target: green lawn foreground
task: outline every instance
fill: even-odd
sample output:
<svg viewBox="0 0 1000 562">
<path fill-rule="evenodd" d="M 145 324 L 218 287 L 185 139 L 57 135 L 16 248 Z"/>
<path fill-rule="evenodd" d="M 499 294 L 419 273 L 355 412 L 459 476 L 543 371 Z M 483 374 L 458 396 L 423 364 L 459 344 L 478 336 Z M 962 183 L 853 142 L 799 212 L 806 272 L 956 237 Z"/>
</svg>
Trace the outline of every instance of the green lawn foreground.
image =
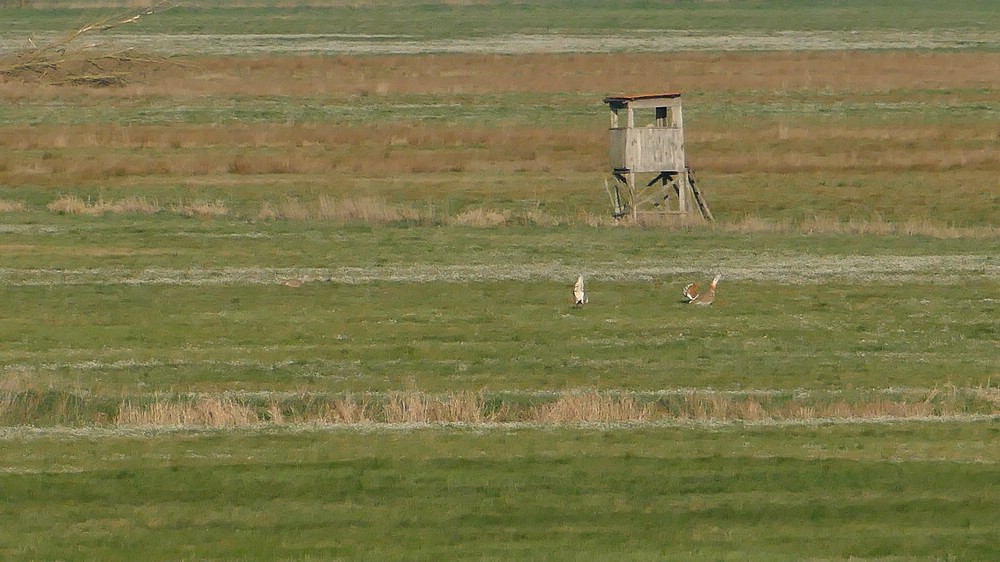
<svg viewBox="0 0 1000 562">
<path fill-rule="evenodd" d="M 141 432 L 4 429 L 0 451 L 0 557 L 7 559 L 273 559 L 432 560 L 438 559 L 709 560 L 995 560 L 1000 554 L 1000 537 L 994 516 L 1000 508 L 998 421 L 971 423 L 923 423 L 797 426 L 497 428 L 486 431 L 457 427 L 350 430 Z"/>
</svg>

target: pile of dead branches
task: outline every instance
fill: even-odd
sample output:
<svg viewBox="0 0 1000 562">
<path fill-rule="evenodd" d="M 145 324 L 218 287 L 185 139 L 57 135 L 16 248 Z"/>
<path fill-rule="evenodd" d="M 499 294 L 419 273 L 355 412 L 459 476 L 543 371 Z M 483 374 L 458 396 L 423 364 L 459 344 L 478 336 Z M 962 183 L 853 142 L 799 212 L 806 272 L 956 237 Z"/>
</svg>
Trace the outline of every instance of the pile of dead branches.
<svg viewBox="0 0 1000 562">
<path fill-rule="evenodd" d="M 81 38 L 130 24 L 169 7 L 164 1 L 148 7 L 107 16 L 70 32 L 64 36 L 45 43 L 37 44 L 29 38 L 27 47 L 7 55 L 0 55 L 0 76 L 35 82 L 42 82 L 56 85 L 77 84 L 96 86 L 122 86 L 138 78 L 142 78 L 152 68 L 167 63 L 166 59 L 136 53 L 133 48 L 116 48 L 112 42 L 89 42 L 82 44 Z"/>
</svg>

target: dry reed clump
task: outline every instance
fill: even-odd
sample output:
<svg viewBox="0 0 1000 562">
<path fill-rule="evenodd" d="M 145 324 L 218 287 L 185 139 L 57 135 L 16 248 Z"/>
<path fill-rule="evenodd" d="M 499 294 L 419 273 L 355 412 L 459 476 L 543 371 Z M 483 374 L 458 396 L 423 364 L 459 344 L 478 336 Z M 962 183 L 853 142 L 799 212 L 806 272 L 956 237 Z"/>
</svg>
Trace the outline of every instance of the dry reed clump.
<svg viewBox="0 0 1000 562">
<path fill-rule="evenodd" d="M 189 401 L 157 400 L 145 406 L 135 406 L 129 401 L 124 401 L 120 406 L 115 421 L 116 425 L 133 426 L 170 426 L 193 427 L 236 427 L 259 424 L 261 419 L 253 408 L 227 397 L 206 397 Z"/>
<path fill-rule="evenodd" d="M 801 395 L 789 399 L 709 392 L 694 392 L 673 398 L 656 409 L 654 415 L 682 420 L 699 421 L 737 421 L 748 422 L 834 420 L 901 419 L 968 414 L 971 409 L 992 414 L 1000 410 L 1000 403 L 994 402 L 989 406 L 989 393 L 959 389 L 943 392 L 935 389 L 924 392 L 915 391 L 894 396 L 881 393 L 865 395 L 849 400 L 822 393 Z M 970 405 L 967 395 L 972 396 L 977 405 Z"/>
<path fill-rule="evenodd" d="M 561 396 L 553 402 L 537 406 L 529 415 L 530 421 L 547 424 L 584 423 L 598 422 L 605 423 L 638 422 L 647 421 L 652 418 L 654 412 L 652 404 L 639 404 L 633 396 L 625 395 L 620 396 L 603 394 L 595 390 L 580 392 L 571 392 Z"/>
<path fill-rule="evenodd" d="M 679 404 L 675 405 L 676 410 L 673 414 L 677 419 L 701 421 L 738 421 L 758 422 L 772 419 L 773 415 L 761 402 L 752 397 L 744 397 L 708 392 L 695 392 L 687 395 L 682 398 Z"/>
<path fill-rule="evenodd" d="M 511 213 L 507 210 L 496 210 L 480 208 L 472 208 L 464 211 L 453 217 L 449 221 L 450 224 L 461 226 L 492 227 L 504 225 L 508 224 L 511 219 Z"/>
<path fill-rule="evenodd" d="M 102 198 L 93 203 L 85 201 L 75 196 L 64 196 L 47 204 L 47 209 L 58 214 L 85 215 L 99 215 L 107 213 L 118 214 L 153 214 L 160 212 L 161 208 L 157 202 L 148 200 L 142 197 L 135 196 L 113 201 L 107 201 Z"/>
<path fill-rule="evenodd" d="M 452 393 L 442 397 L 436 397 L 414 392 L 393 393 L 388 396 L 383 406 L 383 414 L 385 423 L 487 423 L 495 421 L 499 414 L 486 415 L 485 410 L 485 401 L 483 393 L 467 392 Z"/>
<path fill-rule="evenodd" d="M 347 396 L 323 403 L 315 411 L 313 419 L 318 422 L 350 425 L 367 424 L 375 422 L 372 412 L 372 405 L 367 402 L 357 399 L 352 395 L 348 394 Z"/>
<path fill-rule="evenodd" d="M 703 423 L 796 423 L 829 420 L 849 421 L 927 419 L 939 416 L 1000 415 L 1000 389 L 988 387 L 881 392 L 873 391 L 847 399 L 838 393 L 741 394 L 707 391 L 672 393 L 657 399 L 644 398 L 637 393 L 584 390 L 566 391 L 543 401 L 489 397 L 485 392 L 464 391 L 439 395 L 413 391 L 397 392 L 381 395 L 326 397 L 312 394 L 266 399 L 235 397 L 231 395 L 199 396 L 158 395 L 138 403 L 127 397 L 119 400 L 117 412 L 109 422 L 119 426 L 214 427 L 304 424 L 360 425 L 377 424 L 474 424 L 517 423 L 559 425 L 587 423 L 632 424 L 672 421 Z M 0 380 L 0 423 L 74 425 L 108 423 L 106 398 L 77 393 L 38 389 L 26 379 Z"/>
<path fill-rule="evenodd" d="M 297 199 L 286 199 L 278 203 L 266 202 L 262 204 L 257 216 L 258 220 L 276 220 L 299 221 L 310 220 L 343 223 L 384 224 L 403 222 L 427 223 L 433 219 L 430 215 L 404 205 L 393 205 L 384 199 L 373 197 L 365 197 L 337 199 L 322 195 L 316 202 L 304 203 Z"/>
<path fill-rule="evenodd" d="M 4 213 L 19 212 L 24 211 L 26 208 L 23 202 L 18 201 L 0 200 L 0 213 Z"/>
<path fill-rule="evenodd" d="M 947 407 L 942 411 L 935 411 L 935 405 L 926 401 L 905 402 L 877 398 L 853 403 L 841 400 L 826 402 L 811 403 L 793 402 L 776 409 L 773 413 L 773 419 L 793 421 L 804 421 L 822 419 L 848 420 L 855 419 L 910 418 L 919 418 L 934 415 L 948 415 L 958 413 L 953 407 Z"/>
<path fill-rule="evenodd" d="M 75 196 L 64 196 L 47 204 L 47 209 L 58 214 L 83 215 L 92 216 L 106 214 L 156 214 L 163 210 L 157 201 L 135 196 L 110 201 L 100 198 L 94 202 L 85 201 Z M 228 210 L 224 202 L 218 200 L 214 201 L 198 201 L 190 203 L 180 202 L 171 206 L 170 210 L 177 214 L 194 217 L 216 217 L 228 214 Z"/>
<path fill-rule="evenodd" d="M 975 389 L 975 395 L 977 399 L 991 403 L 994 409 L 1000 411 L 1000 388 L 988 386 L 981 386 Z"/>
<path fill-rule="evenodd" d="M 198 201 L 187 203 L 181 202 L 170 207 L 174 213 L 189 217 L 206 218 L 218 217 L 227 215 L 229 211 L 225 203 L 220 200 L 213 201 Z"/>
</svg>

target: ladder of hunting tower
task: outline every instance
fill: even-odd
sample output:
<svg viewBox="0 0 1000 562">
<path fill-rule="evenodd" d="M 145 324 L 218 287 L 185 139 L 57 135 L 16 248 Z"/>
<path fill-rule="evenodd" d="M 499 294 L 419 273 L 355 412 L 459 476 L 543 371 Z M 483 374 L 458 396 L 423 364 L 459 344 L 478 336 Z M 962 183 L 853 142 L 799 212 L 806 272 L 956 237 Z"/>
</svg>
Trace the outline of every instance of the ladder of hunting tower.
<svg viewBox="0 0 1000 562">
<path fill-rule="evenodd" d="M 693 174 L 685 162 L 683 124 L 680 94 L 668 93 L 651 95 L 609 96 L 603 100 L 611 109 L 610 152 L 612 184 L 605 183 L 617 218 L 629 215 L 636 221 L 640 214 L 699 214 L 703 219 L 714 220 L 703 196 L 696 186 Z M 644 123 L 637 110 L 651 110 Z M 625 114 L 623 123 L 620 112 Z"/>
</svg>

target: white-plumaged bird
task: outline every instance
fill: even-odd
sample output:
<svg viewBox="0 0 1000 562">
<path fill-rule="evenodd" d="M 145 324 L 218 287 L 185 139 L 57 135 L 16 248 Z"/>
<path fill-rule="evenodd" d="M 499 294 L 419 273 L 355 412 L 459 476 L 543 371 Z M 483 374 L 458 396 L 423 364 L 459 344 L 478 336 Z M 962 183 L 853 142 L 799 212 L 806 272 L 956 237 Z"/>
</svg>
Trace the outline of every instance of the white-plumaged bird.
<svg viewBox="0 0 1000 562">
<path fill-rule="evenodd" d="M 584 277 L 580 275 L 573 288 L 574 306 L 580 307 L 587 303 L 588 299 L 586 291 Z"/>
</svg>

